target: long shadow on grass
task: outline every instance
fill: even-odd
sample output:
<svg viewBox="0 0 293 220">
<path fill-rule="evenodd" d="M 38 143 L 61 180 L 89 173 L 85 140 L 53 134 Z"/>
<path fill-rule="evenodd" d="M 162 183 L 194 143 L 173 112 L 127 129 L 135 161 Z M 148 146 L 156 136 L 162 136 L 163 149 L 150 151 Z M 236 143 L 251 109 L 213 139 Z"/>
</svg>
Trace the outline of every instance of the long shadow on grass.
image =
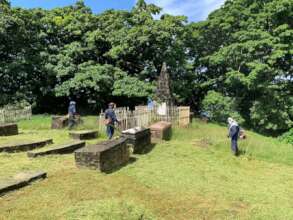
<svg viewBox="0 0 293 220">
<path fill-rule="evenodd" d="M 107 171 L 104 172 L 107 174 L 111 174 L 118 171 L 127 166 L 134 163 L 138 160 L 138 158 L 131 156 L 128 162 L 117 167 L 111 170 Z"/>
<path fill-rule="evenodd" d="M 136 153 L 136 154 L 140 155 L 144 155 L 149 153 L 155 148 L 156 144 L 157 143 L 153 143 L 147 146 L 140 152 Z"/>
</svg>

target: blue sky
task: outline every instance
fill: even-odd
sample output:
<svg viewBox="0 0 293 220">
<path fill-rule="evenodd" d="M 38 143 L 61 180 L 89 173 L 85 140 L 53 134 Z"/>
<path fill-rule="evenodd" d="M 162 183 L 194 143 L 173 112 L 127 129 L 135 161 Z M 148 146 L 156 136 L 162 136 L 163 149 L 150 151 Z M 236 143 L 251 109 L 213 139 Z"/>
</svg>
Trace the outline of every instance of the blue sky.
<svg viewBox="0 0 293 220">
<path fill-rule="evenodd" d="M 145 0 L 149 3 L 153 3 L 163 8 L 165 10 L 162 12 L 177 15 L 186 15 L 190 21 L 198 21 L 206 19 L 209 13 L 218 8 L 223 4 L 225 0 Z M 99 13 L 107 9 L 119 9 L 128 10 L 132 8 L 137 0 L 85 0 L 86 5 L 90 6 L 95 13 Z M 27 8 L 40 7 L 44 8 L 49 9 L 56 7 L 64 6 L 72 4 L 76 2 L 76 0 L 11 0 L 12 6 L 18 6 Z"/>
</svg>

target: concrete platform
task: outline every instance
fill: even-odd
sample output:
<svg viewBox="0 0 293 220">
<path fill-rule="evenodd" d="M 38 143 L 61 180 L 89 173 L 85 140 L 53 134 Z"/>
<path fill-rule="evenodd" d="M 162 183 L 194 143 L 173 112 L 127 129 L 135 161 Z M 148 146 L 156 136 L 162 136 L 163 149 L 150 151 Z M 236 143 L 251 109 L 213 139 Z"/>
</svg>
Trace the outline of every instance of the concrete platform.
<svg viewBox="0 0 293 220">
<path fill-rule="evenodd" d="M 0 147 L 0 153 L 2 152 L 13 153 L 18 152 L 22 152 L 29 151 L 34 149 L 43 147 L 49 144 L 53 144 L 53 140 L 51 139 L 48 139 L 39 141 L 24 143 L 12 144 L 1 146 Z"/>
<path fill-rule="evenodd" d="M 83 141 L 78 141 L 76 142 L 75 142 L 67 144 L 60 146 L 58 146 L 55 148 L 50 149 L 42 151 L 37 151 L 35 152 L 31 151 L 27 153 L 27 156 L 31 158 L 34 158 L 39 156 L 43 156 L 55 154 L 64 154 L 73 153 L 74 151 L 83 147 L 85 147 L 86 143 Z"/>
</svg>

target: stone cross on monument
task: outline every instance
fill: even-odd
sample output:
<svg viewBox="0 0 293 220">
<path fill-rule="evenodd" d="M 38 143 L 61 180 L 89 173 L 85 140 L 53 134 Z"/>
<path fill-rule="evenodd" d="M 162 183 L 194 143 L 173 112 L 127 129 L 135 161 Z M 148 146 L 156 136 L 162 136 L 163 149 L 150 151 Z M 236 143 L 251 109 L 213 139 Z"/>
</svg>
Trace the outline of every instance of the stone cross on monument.
<svg viewBox="0 0 293 220">
<path fill-rule="evenodd" d="M 169 106 L 172 105 L 172 98 L 170 86 L 170 78 L 167 70 L 167 66 L 165 62 L 164 62 L 162 66 L 161 72 L 159 77 L 157 86 L 156 95 L 157 102 L 162 103 L 166 103 L 168 107 Z"/>
</svg>

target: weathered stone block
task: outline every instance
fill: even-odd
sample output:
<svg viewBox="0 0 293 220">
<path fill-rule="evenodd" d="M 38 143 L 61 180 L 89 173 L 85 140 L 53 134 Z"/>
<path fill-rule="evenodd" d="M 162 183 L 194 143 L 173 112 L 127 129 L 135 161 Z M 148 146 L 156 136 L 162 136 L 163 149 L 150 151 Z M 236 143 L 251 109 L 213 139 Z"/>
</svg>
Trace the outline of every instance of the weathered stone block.
<svg viewBox="0 0 293 220">
<path fill-rule="evenodd" d="M 150 126 L 151 135 L 152 139 L 169 140 L 170 140 L 172 133 L 172 124 L 168 122 L 162 121 L 160 122 L 158 122 Z"/>
<path fill-rule="evenodd" d="M 0 152 L 5 152 L 9 153 L 20 152 L 32 150 L 34 149 L 43 147 L 49 144 L 53 144 L 53 140 L 52 139 L 48 139 L 46 140 L 38 141 L 26 143 L 16 144 L 12 144 L 4 146 L 0 146 Z"/>
<path fill-rule="evenodd" d="M 98 131 L 71 131 L 73 132 L 69 132 L 70 137 L 74 138 L 72 139 L 83 140 L 87 140 L 94 139 L 98 137 Z"/>
<path fill-rule="evenodd" d="M 134 153 L 137 154 L 144 152 L 149 145 L 150 147 L 151 141 L 151 134 L 150 129 L 146 128 L 136 127 L 122 132 L 122 137 L 126 138 L 127 145 L 128 144 L 129 144 L 133 146 Z"/>
<path fill-rule="evenodd" d="M 18 135 L 18 128 L 17 124 L 3 124 L 5 125 L 0 125 L 0 136 L 7 136 Z"/>
<path fill-rule="evenodd" d="M 52 117 L 52 121 L 51 128 L 54 129 L 62 129 L 68 127 L 68 122 L 69 120 L 67 116 L 54 116 Z"/>
<path fill-rule="evenodd" d="M 33 182 L 40 179 L 44 179 L 48 176 L 47 175 L 45 172 L 39 171 L 41 172 L 32 172 L 20 173 L 13 177 L 13 178 L 3 181 L 5 180 L 0 181 L 0 196 L 5 194 L 11 191 L 16 190 L 23 187 L 28 185 Z"/>
<path fill-rule="evenodd" d="M 28 152 L 27 155 L 28 157 L 32 158 L 40 156 L 50 155 L 55 154 L 64 154 L 73 153 L 74 151 L 83 147 L 85 147 L 86 143 L 82 141 L 77 141 L 79 142 L 76 142 L 60 146 L 55 148 L 42 151 L 32 152 Z"/>
<path fill-rule="evenodd" d="M 75 159 L 77 167 L 82 168 L 98 169 L 102 172 L 108 172 L 122 165 L 128 163 L 130 155 L 129 154 L 129 150 L 125 138 L 120 138 L 115 140 L 107 141 L 94 145 L 90 145 L 86 147 L 79 150 L 75 151 Z"/>
</svg>

